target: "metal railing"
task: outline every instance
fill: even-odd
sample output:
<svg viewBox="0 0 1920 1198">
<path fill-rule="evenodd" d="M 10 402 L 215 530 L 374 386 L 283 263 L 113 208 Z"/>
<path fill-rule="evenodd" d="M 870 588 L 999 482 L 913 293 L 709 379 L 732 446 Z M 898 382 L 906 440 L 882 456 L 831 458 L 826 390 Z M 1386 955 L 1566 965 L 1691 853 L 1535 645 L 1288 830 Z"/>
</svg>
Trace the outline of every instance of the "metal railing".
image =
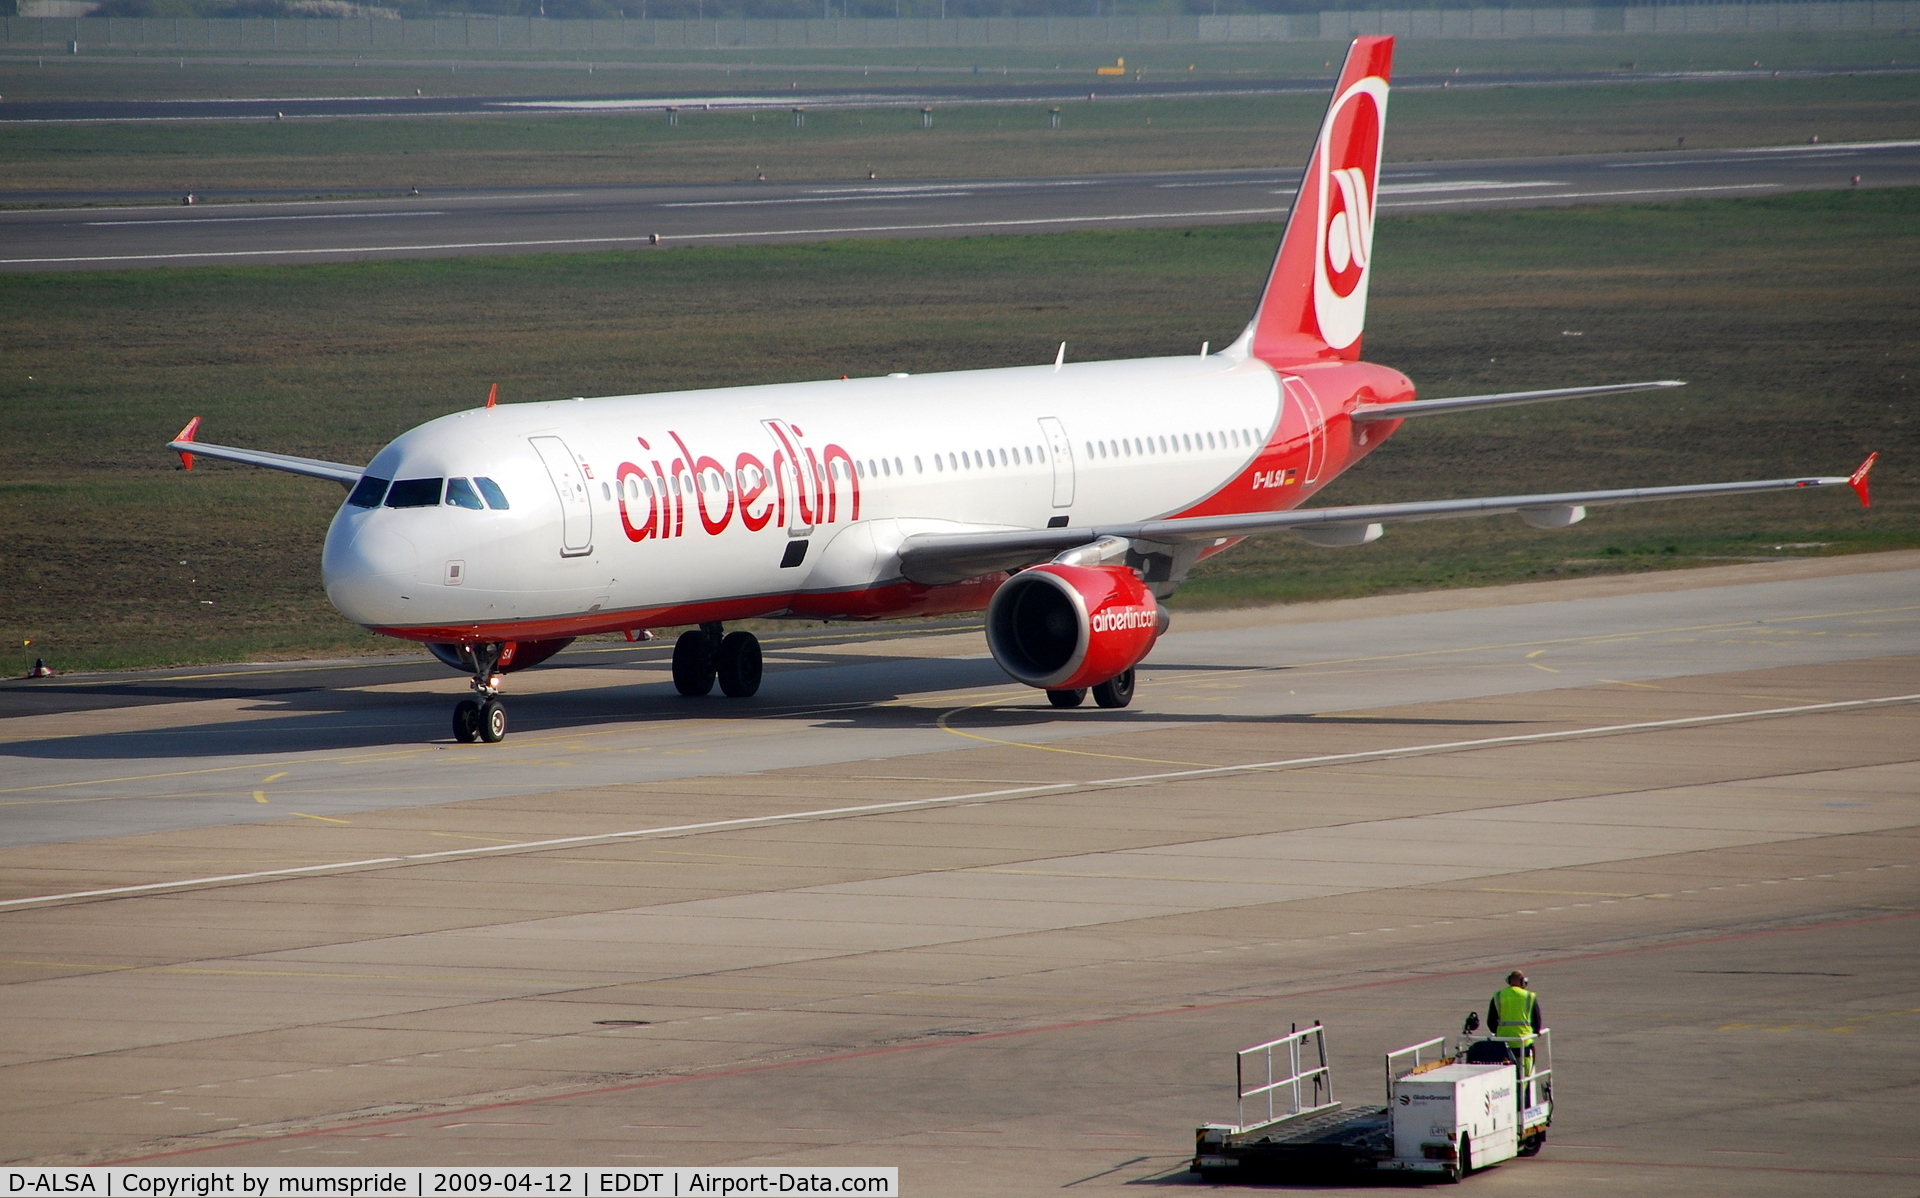
<svg viewBox="0 0 1920 1198">
<path fill-rule="evenodd" d="M 1552 1057 L 1550 1029 L 1542 1029 L 1531 1038 L 1531 1051 L 1528 1051 L 1528 1036 L 1513 1037 L 1493 1036 L 1487 1037 L 1508 1044 L 1519 1062 L 1517 1069 L 1519 1080 L 1517 1096 L 1523 1119 L 1527 1112 L 1549 1100 L 1551 1093 Z"/>
<path fill-rule="evenodd" d="M 1296 1029 L 1284 1037 L 1244 1049 L 1236 1053 L 1236 1125 L 1230 1130 L 1233 1135 L 1279 1121 L 1332 1109 L 1340 1105 L 1333 1099 L 1330 1069 L 1327 1062 L 1323 1028 L 1317 1021 L 1310 1029 Z M 1249 1125 L 1246 1114 L 1247 1102 L 1265 1097 L 1266 1117 Z M 1248 1058 L 1257 1058 L 1254 1084 L 1249 1087 Z M 1280 1049 L 1284 1076 L 1276 1076 L 1275 1052 Z M 1310 1043 L 1315 1064 L 1308 1068 L 1302 1060 Z"/>
<path fill-rule="evenodd" d="M 1393 1085 L 1400 1078 L 1432 1066 L 1455 1060 L 1454 1055 L 1446 1052 L 1446 1037 L 1439 1037 L 1387 1053 L 1385 1060 L 1386 1104 L 1390 1109 L 1394 1103 Z M 1411 1060 L 1405 1068 L 1396 1070 L 1396 1061 L 1410 1056 Z"/>
</svg>

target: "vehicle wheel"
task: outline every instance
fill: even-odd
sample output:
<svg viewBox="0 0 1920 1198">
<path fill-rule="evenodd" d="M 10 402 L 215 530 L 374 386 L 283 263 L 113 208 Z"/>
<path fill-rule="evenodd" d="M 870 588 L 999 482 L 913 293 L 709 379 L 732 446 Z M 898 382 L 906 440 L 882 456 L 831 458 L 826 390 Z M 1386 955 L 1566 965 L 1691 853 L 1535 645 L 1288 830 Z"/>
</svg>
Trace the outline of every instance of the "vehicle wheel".
<svg viewBox="0 0 1920 1198">
<path fill-rule="evenodd" d="M 1096 703 L 1102 708 L 1124 708 L 1131 703 L 1135 690 L 1135 670 L 1130 668 L 1111 679 L 1092 688 Z"/>
<path fill-rule="evenodd" d="M 1547 1134 L 1543 1131 L 1527 1138 L 1519 1147 L 1518 1155 L 1524 1157 L 1536 1156 L 1543 1148 Z"/>
<path fill-rule="evenodd" d="M 704 696 L 711 692 L 716 677 L 710 640 L 704 631 L 691 629 L 681 635 L 676 643 L 672 664 L 673 681 L 680 694 L 691 697 Z"/>
<path fill-rule="evenodd" d="M 459 743 L 473 744 L 479 737 L 479 717 L 480 705 L 473 700 L 467 699 L 457 703 L 453 711 L 452 724 L 453 735 Z"/>
<path fill-rule="evenodd" d="M 1471 1141 L 1469 1136 L 1463 1133 L 1459 1145 L 1459 1169 L 1458 1178 L 1463 1178 L 1473 1170 Z"/>
<path fill-rule="evenodd" d="M 478 715 L 478 732 L 480 739 L 486 743 L 498 743 L 503 740 L 507 730 L 507 716 L 503 705 L 496 699 L 490 699 L 479 706 Z"/>
<path fill-rule="evenodd" d="M 1054 708 L 1075 708 L 1081 706 L 1085 699 L 1087 692 L 1086 688 L 1075 688 L 1073 689 L 1051 689 L 1046 691 L 1049 702 Z"/>
<path fill-rule="evenodd" d="M 741 631 L 729 634 L 722 640 L 715 657 L 717 679 L 724 694 L 734 698 L 750 697 L 759 689 L 763 674 L 762 654 L 757 639 L 752 633 Z"/>
</svg>

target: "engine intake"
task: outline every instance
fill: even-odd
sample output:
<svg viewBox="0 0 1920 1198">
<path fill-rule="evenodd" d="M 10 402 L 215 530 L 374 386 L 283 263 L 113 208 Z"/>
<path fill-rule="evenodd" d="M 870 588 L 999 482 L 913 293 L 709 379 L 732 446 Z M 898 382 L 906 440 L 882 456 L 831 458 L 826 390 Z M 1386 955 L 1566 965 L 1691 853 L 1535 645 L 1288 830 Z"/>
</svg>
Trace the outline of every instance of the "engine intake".
<svg viewBox="0 0 1920 1198">
<path fill-rule="evenodd" d="M 999 588 L 988 607 L 986 628 L 989 647 L 999 665 L 1018 682 L 1048 690 L 1084 688 L 1108 681 L 1142 660 L 1168 625 L 1169 615 L 1131 570 L 1118 566 L 1089 567 L 1054 563 L 1019 572 Z"/>
</svg>

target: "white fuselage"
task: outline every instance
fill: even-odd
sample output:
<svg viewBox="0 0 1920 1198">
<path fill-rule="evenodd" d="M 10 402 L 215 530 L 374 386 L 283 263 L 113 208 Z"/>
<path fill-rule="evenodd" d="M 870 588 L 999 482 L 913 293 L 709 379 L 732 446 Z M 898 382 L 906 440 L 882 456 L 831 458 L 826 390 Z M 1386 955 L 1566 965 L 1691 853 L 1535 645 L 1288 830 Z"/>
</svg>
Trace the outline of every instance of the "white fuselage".
<svg viewBox="0 0 1920 1198">
<path fill-rule="evenodd" d="M 1189 509 L 1246 470 L 1273 437 L 1281 419 L 1282 387 L 1274 370 L 1256 359 L 1214 355 L 842 380 L 513 405 L 466 411 L 431 421 L 392 441 L 366 468 L 370 479 L 491 479 L 509 506 L 459 507 L 452 498 L 410 507 L 343 505 L 329 532 L 322 566 L 329 598 L 346 617 L 378 630 L 430 639 L 445 634 L 534 637 L 790 612 L 804 595 L 807 614 L 833 614 L 834 595 L 850 595 L 848 612 L 875 616 L 872 592 L 899 583 L 895 549 L 911 533 L 1099 524 L 1149 519 Z"/>
</svg>

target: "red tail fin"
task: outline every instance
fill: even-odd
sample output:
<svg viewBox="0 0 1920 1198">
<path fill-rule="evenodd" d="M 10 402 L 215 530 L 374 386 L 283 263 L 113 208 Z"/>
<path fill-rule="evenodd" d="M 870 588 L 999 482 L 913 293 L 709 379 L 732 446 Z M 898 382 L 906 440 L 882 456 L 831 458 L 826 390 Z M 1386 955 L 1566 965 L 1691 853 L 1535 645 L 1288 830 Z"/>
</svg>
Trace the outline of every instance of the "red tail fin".
<svg viewBox="0 0 1920 1198">
<path fill-rule="evenodd" d="M 1351 45 L 1300 188 L 1267 285 L 1250 328 L 1252 354 L 1268 362 L 1297 362 L 1336 357 L 1352 360 L 1359 357 L 1371 265 L 1374 218 L 1394 41 L 1392 36 L 1358 37 Z"/>
</svg>

